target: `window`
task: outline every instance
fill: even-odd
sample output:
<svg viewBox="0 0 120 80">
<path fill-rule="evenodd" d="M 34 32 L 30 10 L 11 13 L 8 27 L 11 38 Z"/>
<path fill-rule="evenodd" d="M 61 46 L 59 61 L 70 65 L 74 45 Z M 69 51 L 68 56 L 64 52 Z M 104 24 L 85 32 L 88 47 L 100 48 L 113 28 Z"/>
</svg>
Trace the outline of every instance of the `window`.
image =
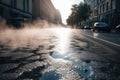
<svg viewBox="0 0 120 80">
<path fill-rule="evenodd" d="M 17 4 L 16 0 L 11 0 L 12 7 L 16 8 Z"/>
<path fill-rule="evenodd" d="M 27 0 L 27 12 L 29 12 L 29 0 Z"/>
<path fill-rule="evenodd" d="M 111 6 L 110 6 L 112 10 L 113 6 L 113 0 L 111 0 Z"/>
<path fill-rule="evenodd" d="M 106 7 L 106 11 L 108 11 L 109 3 L 110 2 L 107 2 Z"/>
<path fill-rule="evenodd" d="M 105 10 L 105 5 L 103 3 L 103 13 Z"/>
<path fill-rule="evenodd" d="M 24 11 L 29 12 L 29 1 L 31 0 L 24 0 Z"/>
<path fill-rule="evenodd" d="M 100 14 L 102 11 L 102 6 L 100 6 Z"/>
<path fill-rule="evenodd" d="M 14 0 L 14 7 L 16 7 L 17 3 L 16 5 L 16 0 Z"/>
<path fill-rule="evenodd" d="M 115 0 L 111 0 L 111 9 L 115 9 L 115 4 L 116 6 L 115 1 Z"/>
<path fill-rule="evenodd" d="M 24 10 L 24 1 L 26 0 L 17 0 L 17 6 L 16 4 L 17 8 L 17 9 Z"/>
<path fill-rule="evenodd" d="M 0 17 L 3 17 L 3 8 L 0 8 Z"/>
</svg>

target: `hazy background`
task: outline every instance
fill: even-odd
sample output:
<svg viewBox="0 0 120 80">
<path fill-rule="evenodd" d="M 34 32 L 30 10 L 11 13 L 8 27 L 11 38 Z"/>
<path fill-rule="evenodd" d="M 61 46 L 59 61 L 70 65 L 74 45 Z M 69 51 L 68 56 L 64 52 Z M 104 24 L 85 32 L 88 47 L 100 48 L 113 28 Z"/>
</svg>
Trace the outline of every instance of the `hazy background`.
<svg viewBox="0 0 120 80">
<path fill-rule="evenodd" d="M 62 17 L 62 21 L 65 25 L 66 24 L 66 20 L 70 14 L 71 12 L 71 8 L 73 4 L 78 4 L 82 1 L 84 0 L 51 0 L 54 6 L 58 9 L 59 9 Z"/>
</svg>

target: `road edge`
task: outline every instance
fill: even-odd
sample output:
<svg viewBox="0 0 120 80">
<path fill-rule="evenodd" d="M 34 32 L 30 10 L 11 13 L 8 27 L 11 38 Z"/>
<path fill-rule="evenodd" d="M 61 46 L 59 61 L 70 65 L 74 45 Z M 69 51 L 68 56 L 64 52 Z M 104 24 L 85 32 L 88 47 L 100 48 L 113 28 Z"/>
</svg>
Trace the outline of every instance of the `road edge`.
<svg viewBox="0 0 120 80">
<path fill-rule="evenodd" d="M 87 34 L 83 34 L 85 37 L 91 39 L 96 42 L 102 45 L 104 45 L 110 48 L 111 49 L 112 49 L 116 52 L 120 53 L 120 45 L 113 43 L 109 41 L 105 40 L 95 37 L 91 36 Z"/>
</svg>

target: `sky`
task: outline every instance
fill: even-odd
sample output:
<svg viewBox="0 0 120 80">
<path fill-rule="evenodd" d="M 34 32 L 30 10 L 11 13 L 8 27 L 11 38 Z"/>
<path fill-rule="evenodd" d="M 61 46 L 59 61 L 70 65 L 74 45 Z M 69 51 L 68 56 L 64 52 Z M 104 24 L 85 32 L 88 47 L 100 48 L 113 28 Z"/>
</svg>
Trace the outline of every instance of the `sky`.
<svg viewBox="0 0 120 80">
<path fill-rule="evenodd" d="M 66 24 L 66 20 L 71 13 L 71 8 L 73 4 L 78 4 L 82 1 L 84 0 L 51 0 L 56 9 L 59 9 L 60 13 L 61 13 L 62 21 L 65 25 Z"/>
</svg>

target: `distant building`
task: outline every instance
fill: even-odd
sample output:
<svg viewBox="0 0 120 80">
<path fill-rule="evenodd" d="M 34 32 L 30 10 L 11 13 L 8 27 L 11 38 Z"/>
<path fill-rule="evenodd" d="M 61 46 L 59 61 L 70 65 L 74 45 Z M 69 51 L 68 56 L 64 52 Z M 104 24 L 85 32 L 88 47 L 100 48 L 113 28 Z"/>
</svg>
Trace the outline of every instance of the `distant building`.
<svg viewBox="0 0 120 80">
<path fill-rule="evenodd" d="M 84 0 L 84 2 L 91 6 L 92 12 L 91 16 L 89 20 L 93 22 L 98 21 L 100 21 L 108 23 L 111 27 L 111 28 L 115 28 L 116 25 L 120 24 L 120 0 Z"/>
<path fill-rule="evenodd" d="M 56 11 L 55 15 L 56 14 L 55 18 L 55 22 L 59 24 L 62 24 L 62 21 L 60 11 L 56 9 L 55 13 Z"/>
<path fill-rule="evenodd" d="M 45 20 L 49 22 L 56 23 L 60 23 L 61 25 L 62 22 L 60 13 L 53 5 L 51 1 L 52 0 L 33 0 L 33 8 L 32 12 L 33 14 L 33 18 L 34 20 L 38 19 Z"/>
<path fill-rule="evenodd" d="M 27 21 L 31 21 L 32 19 L 32 0 L 0 0 L 0 16 L 4 19 L 6 20 L 7 24 L 12 25 L 17 27 L 21 26 L 23 22 Z"/>
</svg>

